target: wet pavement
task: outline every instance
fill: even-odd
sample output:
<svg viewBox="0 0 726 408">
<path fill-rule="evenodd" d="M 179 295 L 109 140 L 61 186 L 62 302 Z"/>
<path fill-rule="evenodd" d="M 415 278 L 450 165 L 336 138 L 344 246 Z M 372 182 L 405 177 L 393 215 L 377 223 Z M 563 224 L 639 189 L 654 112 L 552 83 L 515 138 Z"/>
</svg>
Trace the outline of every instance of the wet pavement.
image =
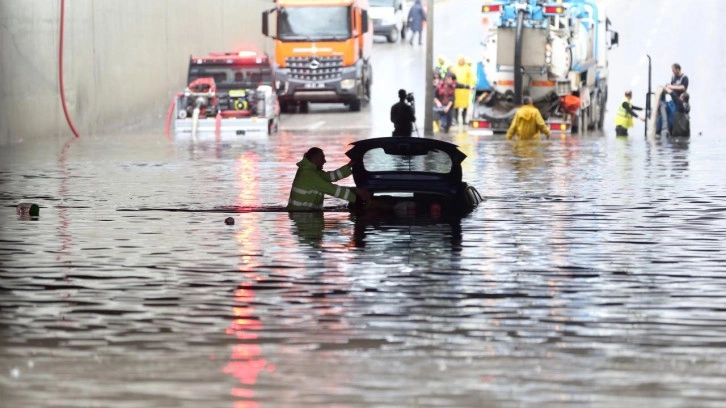
<svg viewBox="0 0 726 408">
<path fill-rule="evenodd" d="M 701 102 L 694 107 L 692 140 L 646 140 L 638 126 L 629 138 L 616 138 L 610 130 L 534 142 L 509 142 L 498 136 L 456 132 L 440 138 L 458 144 L 467 155 L 463 177 L 486 197 L 475 211 L 463 219 L 382 221 L 357 219 L 331 198 L 325 213 L 295 215 L 282 211 L 298 159 L 313 144 L 325 148 L 328 170 L 344 164 L 348 143 L 385 131 L 385 121 L 357 128 L 389 103 L 385 97 L 350 118 L 350 127 L 330 125 L 346 114 L 324 106 L 310 115 L 283 117 L 283 132 L 266 138 L 228 142 L 203 141 L 196 144 L 165 138 L 161 131 L 6 145 L 0 151 L 0 386 L 1 406 L 195 407 L 408 406 L 447 407 L 572 406 L 616 406 L 721 407 L 726 399 L 726 182 L 722 173 L 726 147 L 718 124 L 724 109 L 714 102 L 726 95 L 722 86 L 708 93 L 708 80 L 718 77 L 711 67 L 683 65 Z M 612 0 L 629 14 L 616 15 L 621 39 L 637 37 L 643 29 L 633 23 L 639 6 Z M 32 202 L 41 206 L 38 219 L 15 215 L 18 202 Z M 619 73 L 610 91 L 631 86 L 638 95 L 639 78 Z M 642 50 L 631 44 L 614 59 L 638 61 Z M 704 37 L 716 20 L 710 15 L 688 35 Z M 382 52 L 394 53 L 409 44 L 376 44 Z M 664 48 L 658 62 L 667 68 L 676 57 Z M 724 69 L 723 47 L 714 57 Z M 405 58 L 420 58 L 420 51 L 409 50 Z"/>
</svg>

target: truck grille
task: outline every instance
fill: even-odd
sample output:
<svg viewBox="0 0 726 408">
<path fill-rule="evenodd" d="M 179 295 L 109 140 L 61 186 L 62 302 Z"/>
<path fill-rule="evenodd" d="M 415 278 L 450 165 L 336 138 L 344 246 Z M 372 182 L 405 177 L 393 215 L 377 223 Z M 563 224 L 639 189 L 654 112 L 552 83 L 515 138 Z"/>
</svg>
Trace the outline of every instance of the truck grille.
<svg viewBox="0 0 726 408">
<path fill-rule="evenodd" d="M 340 79 L 342 75 L 342 66 L 343 60 L 342 56 L 329 56 L 325 57 L 317 56 L 312 57 L 288 57 L 284 60 L 289 68 L 289 78 L 294 79 L 308 81 L 327 81 Z"/>
</svg>

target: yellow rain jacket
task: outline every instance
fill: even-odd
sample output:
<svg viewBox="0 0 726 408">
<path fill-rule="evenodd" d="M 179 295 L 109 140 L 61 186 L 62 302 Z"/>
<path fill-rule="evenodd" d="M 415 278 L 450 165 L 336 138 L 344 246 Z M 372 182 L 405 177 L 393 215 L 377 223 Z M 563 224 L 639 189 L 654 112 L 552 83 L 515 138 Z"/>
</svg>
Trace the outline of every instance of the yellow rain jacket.
<svg viewBox="0 0 726 408">
<path fill-rule="evenodd" d="M 452 67 L 452 71 L 456 77 L 456 81 L 457 85 L 462 85 L 472 87 L 476 86 L 476 79 L 471 66 L 466 63 L 462 65 L 457 63 Z M 471 89 L 461 88 L 457 87 L 455 91 L 454 108 L 459 109 L 468 108 L 472 101 Z"/>
<path fill-rule="evenodd" d="M 301 161 L 297 163 L 298 169 L 296 173 L 290 193 L 287 207 L 287 211 L 315 210 L 321 210 L 323 207 L 323 202 L 325 194 L 346 200 L 351 203 L 355 203 L 357 198 L 352 188 L 337 185 L 332 183 L 349 176 L 352 172 L 351 167 L 347 164 L 334 171 L 327 172 L 317 169 L 314 164 L 304 157 Z"/>
<path fill-rule="evenodd" d="M 522 105 L 517 111 L 506 134 L 506 138 L 510 139 L 516 134 L 520 140 L 540 138 L 540 132 L 543 133 L 549 137 L 551 133 L 539 111 L 534 105 Z"/>
</svg>

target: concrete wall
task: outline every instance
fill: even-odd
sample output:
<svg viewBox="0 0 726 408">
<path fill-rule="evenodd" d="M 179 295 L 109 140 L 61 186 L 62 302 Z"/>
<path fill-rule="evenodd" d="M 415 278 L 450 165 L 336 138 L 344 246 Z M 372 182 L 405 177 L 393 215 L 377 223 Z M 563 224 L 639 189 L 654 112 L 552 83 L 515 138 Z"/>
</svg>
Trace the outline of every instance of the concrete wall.
<svg viewBox="0 0 726 408">
<path fill-rule="evenodd" d="M 169 103 L 173 95 L 185 86 L 189 54 L 205 54 L 211 51 L 231 51 L 247 45 L 266 52 L 267 41 L 261 34 L 261 11 L 272 6 L 271 0 L 68 0 L 65 5 L 64 70 L 64 88 L 70 115 L 77 129 L 84 135 L 116 131 L 124 127 L 154 123 L 161 131 Z M 29 139 L 56 137 L 66 138 L 71 134 L 63 113 L 59 90 L 59 56 L 60 0 L 0 0 L 0 129 L 0 145 Z"/>
</svg>

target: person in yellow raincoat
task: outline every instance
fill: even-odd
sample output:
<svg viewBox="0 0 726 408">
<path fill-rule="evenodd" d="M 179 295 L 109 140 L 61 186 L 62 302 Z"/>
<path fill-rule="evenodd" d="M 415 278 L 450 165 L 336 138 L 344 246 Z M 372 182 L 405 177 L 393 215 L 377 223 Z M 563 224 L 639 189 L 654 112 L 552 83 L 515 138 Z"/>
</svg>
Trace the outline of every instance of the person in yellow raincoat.
<svg viewBox="0 0 726 408">
<path fill-rule="evenodd" d="M 551 134 L 550 130 L 546 124 L 540 112 L 534 105 L 531 97 L 525 96 L 523 99 L 523 104 L 517 111 L 506 134 L 506 139 L 511 139 L 515 134 L 521 140 L 540 139 L 540 132 L 545 134 L 549 138 Z"/>
<path fill-rule="evenodd" d="M 456 89 L 454 103 L 455 114 L 454 121 L 456 123 L 461 112 L 461 121 L 465 126 L 467 123 L 467 114 L 468 108 L 472 100 L 472 96 L 471 91 L 476 84 L 476 78 L 472 70 L 472 68 L 464 56 L 459 56 L 456 64 L 452 68 L 452 72 L 455 76 L 456 80 Z"/>
</svg>

